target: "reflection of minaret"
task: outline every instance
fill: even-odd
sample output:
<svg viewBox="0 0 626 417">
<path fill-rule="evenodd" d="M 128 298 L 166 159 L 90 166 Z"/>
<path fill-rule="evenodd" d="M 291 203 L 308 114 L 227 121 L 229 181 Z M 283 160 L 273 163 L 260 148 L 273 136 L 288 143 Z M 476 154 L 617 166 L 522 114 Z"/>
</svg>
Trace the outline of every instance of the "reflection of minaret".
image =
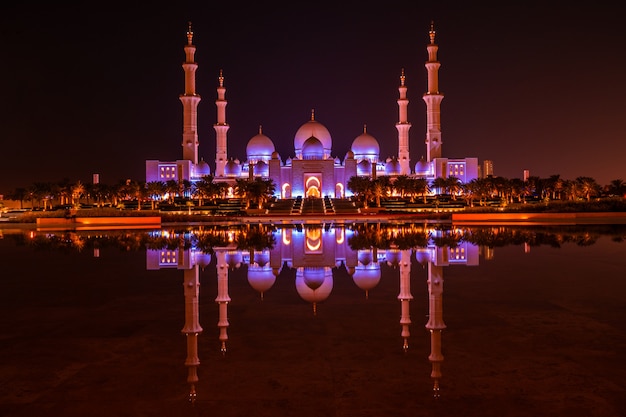
<svg viewBox="0 0 626 417">
<path fill-rule="evenodd" d="M 199 296 L 199 269 L 198 265 L 194 265 L 191 269 L 184 269 L 184 276 L 185 315 L 185 323 L 181 332 L 186 336 L 187 342 L 187 355 L 185 364 L 188 368 L 188 374 L 187 381 L 190 387 L 189 400 L 194 403 L 196 396 L 196 384 L 198 381 L 197 368 L 200 363 L 198 355 L 198 348 L 197 337 L 203 330 L 199 323 L 198 294 Z"/>
<path fill-rule="evenodd" d="M 405 351 L 409 348 L 408 339 L 410 335 L 409 327 L 411 323 L 409 307 L 410 302 L 413 298 L 410 289 L 410 282 L 411 250 L 403 250 L 401 254 L 400 269 L 400 292 L 397 298 L 401 301 L 401 318 L 400 323 L 402 327 L 401 335 L 403 338 L 403 348 Z"/>
<path fill-rule="evenodd" d="M 218 327 L 220 331 L 219 335 L 219 339 L 221 342 L 221 349 L 222 353 L 226 353 L 226 342 L 228 338 L 227 330 L 229 325 L 227 310 L 228 304 L 231 300 L 228 293 L 228 265 L 226 261 L 226 250 L 216 250 L 217 263 L 217 296 L 215 300 L 219 306 L 219 312 Z"/>
<path fill-rule="evenodd" d="M 428 55 L 428 60 L 425 64 L 428 76 L 428 84 L 427 82 L 428 91 L 422 96 L 427 106 L 427 125 L 426 140 L 427 160 L 429 163 L 433 159 L 441 157 L 441 133 L 440 104 L 444 97 L 439 91 L 438 82 L 438 72 L 441 65 L 437 58 L 438 45 L 435 42 L 435 36 L 434 23 L 431 23 L 431 27 L 429 33 L 430 43 L 427 47 Z"/>
<path fill-rule="evenodd" d="M 191 29 L 191 24 L 190 22 L 187 34 L 188 43 L 184 48 L 186 59 L 182 65 L 185 75 L 185 93 L 179 97 L 183 105 L 183 139 L 182 143 L 184 160 L 189 160 L 194 164 L 198 164 L 198 145 L 197 122 L 197 108 L 201 98 L 196 92 L 195 85 L 196 80 L 195 75 L 198 65 L 194 61 L 194 57 L 196 48 L 193 44 L 193 33 Z"/>
<path fill-rule="evenodd" d="M 433 380 L 433 397 L 439 398 L 439 383 L 441 376 L 441 364 L 444 359 L 441 350 L 441 331 L 447 327 L 443 320 L 443 305 L 442 301 L 443 287 L 443 266 L 436 266 L 430 261 L 428 267 L 429 314 L 429 318 L 425 327 L 430 331 L 431 345 L 431 352 L 429 356 L 429 360 L 432 364 L 431 377 Z"/>
</svg>

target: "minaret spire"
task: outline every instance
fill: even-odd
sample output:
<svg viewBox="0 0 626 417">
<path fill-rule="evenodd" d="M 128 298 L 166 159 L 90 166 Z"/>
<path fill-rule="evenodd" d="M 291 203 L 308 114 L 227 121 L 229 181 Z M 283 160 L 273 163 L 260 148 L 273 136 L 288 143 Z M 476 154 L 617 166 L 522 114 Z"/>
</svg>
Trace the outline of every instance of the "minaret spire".
<svg viewBox="0 0 626 417">
<path fill-rule="evenodd" d="M 229 126 L 226 121 L 226 109 L 227 103 L 225 96 L 224 78 L 222 69 L 220 69 L 218 80 L 219 84 L 217 91 L 217 98 L 216 102 L 217 112 L 217 123 L 213 126 L 216 133 L 216 177 L 224 177 L 225 173 L 225 167 L 228 161 L 227 150 L 227 133 Z"/>
<path fill-rule="evenodd" d="M 191 29 L 191 22 L 188 22 L 187 43 L 184 48 L 186 60 L 182 65 L 185 75 L 185 93 L 179 97 L 183 105 L 183 136 L 182 143 L 184 160 L 189 160 L 194 164 L 198 164 L 198 149 L 197 118 L 197 107 L 201 99 L 196 92 L 196 83 L 195 74 L 198 66 L 194 60 L 196 48 L 193 44 L 193 33 Z"/>
<path fill-rule="evenodd" d="M 437 58 L 438 45 L 435 42 L 435 35 L 434 22 L 431 21 L 429 36 L 430 42 L 427 47 L 428 56 L 428 60 L 425 64 L 428 75 L 428 91 L 422 96 L 427 106 L 427 130 L 426 135 L 427 163 L 433 159 L 441 157 L 441 148 L 442 144 L 441 135 L 440 105 L 444 96 L 439 92 L 438 79 L 438 72 L 441 65 Z"/>
<path fill-rule="evenodd" d="M 410 170 L 409 138 L 409 129 L 411 128 L 411 124 L 408 120 L 407 111 L 409 101 L 407 98 L 407 88 L 405 84 L 405 75 L 404 68 L 402 68 L 400 77 L 399 96 L 397 103 L 399 107 L 399 120 L 396 124 L 396 128 L 398 131 L 398 159 L 400 166 L 400 175 L 410 175 Z"/>
</svg>

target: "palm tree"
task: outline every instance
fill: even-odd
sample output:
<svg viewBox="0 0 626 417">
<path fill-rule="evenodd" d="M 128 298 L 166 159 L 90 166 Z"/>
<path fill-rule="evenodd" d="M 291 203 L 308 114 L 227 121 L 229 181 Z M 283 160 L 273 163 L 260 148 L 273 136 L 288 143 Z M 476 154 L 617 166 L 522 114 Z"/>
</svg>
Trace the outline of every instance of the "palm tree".
<svg viewBox="0 0 626 417">
<path fill-rule="evenodd" d="M 427 201 L 427 196 L 431 191 L 430 186 L 429 188 L 428 180 L 424 178 L 416 178 L 412 180 L 413 184 L 410 188 L 417 194 L 422 196 L 424 205 Z M 413 198 L 411 200 L 413 203 Z"/>
<path fill-rule="evenodd" d="M 576 182 L 579 184 L 581 193 L 587 201 L 590 201 L 591 197 L 599 194 L 601 188 L 597 182 L 593 178 L 589 177 L 581 177 L 576 177 Z"/>
<path fill-rule="evenodd" d="M 626 197 L 626 183 L 621 179 L 616 179 L 612 180 L 607 188 L 607 192 L 611 195 L 615 195 L 623 198 Z"/>
<path fill-rule="evenodd" d="M 21 202 L 20 203 L 20 209 L 23 209 L 23 203 L 25 199 L 29 196 L 29 194 L 26 188 L 15 188 L 7 197 L 12 200 Z"/>
<path fill-rule="evenodd" d="M 432 189 L 435 189 L 436 194 L 446 194 L 447 192 L 447 182 L 446 178 L 442 177 L 437 177 L 432 181 L 431 186 Z"/>
<path fill-rule="evenodd" d="M 72 205 L 75 205 L 80 204 L 80 200 L 84 195 L 86 190 L 84 185 L 82 184 L 80 180 L 79 180 L 71 187 L 71 191 Z"/>
<path fill-rule="evenodd" d="M 146 191 L 148 196 L 151 200 L 151 209 L 155 211 L 155 204 L 156 200 L 161 200 L 166 192 L 166 186 L 165 182 L 161 181 L 151 181 L 146 183 L 145 188 L 146 186 Z"/>
<path fill-rule="evenodd" d="M 446 185 L 445 186 L 445 187 L 452 196 L 452 200 L 456 200 L 457 194 L 458 194 L 463 190 L 461 181 L 457 177 L 451 176 L 445 180 Z"/>
</svg>

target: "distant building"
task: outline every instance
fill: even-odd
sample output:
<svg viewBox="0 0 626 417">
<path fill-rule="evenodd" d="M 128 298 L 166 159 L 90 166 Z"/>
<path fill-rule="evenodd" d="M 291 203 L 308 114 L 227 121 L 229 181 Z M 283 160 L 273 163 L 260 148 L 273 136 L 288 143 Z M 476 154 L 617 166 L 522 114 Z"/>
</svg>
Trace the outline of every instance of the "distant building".
<svg viewBox="0 0 626 417">
<path fill-rule="evenodd" d="M 524 169 L 526 170 L 523 170 L 523 180 L 524 182 L 528 181 L 529 177 L 530 177 L 530 173 L 528 169 Z"/>
<path fill-rule="evenodd" d="M 494 174 L 493 161 L 489 160 L 484 160 L 483 163 L 483 168 L 481 177 L 484 178 L 495 175 Z"/>
<path fill-rule="evenodd" d="M 196 92 L 195 74 L 197 67 L 194 58 L 196 48 L 193 44 L 193 33 L 190 26 L 187 32 L 187 43 L 184 48 L 186 59 L 182 66 L 185 74 L 185 92 L 180 97 L 183 107 L 183 118 L 182 159 L 170 161 L 146 160 L 146 182 L 159 181 L 166 182 L 170 180 L 195 182 L 208 175 L 212 175 L 215 182 L 225 182 L 234 186 L 237 179 L 263 178 L 272 180 L 276 186 L 276 197 L 281 198 L 329 196 L 339 198 L 351 195 L 346 183 L 354 176 L 374 177 L 404 175 L 425 178 L 431 181 L 436 178 L 454 176 L 464 183 L 477 178 L 479 169 L 478 158 L 450 158 L 442 156 L 442 146 L 440 116 L 440 106 L 443 96 L 438 89 L 438 72 L 440 64 L 437 58 L 438 46 L 435 42 L 435 30 L 431 23 L 427 48 L 428 58 L 425 64 L 428 75 L 428 91 L 422 96 L 426 106 L 427 131 L 426 136 L 426 156 L 411 167 L 409 155 L 409 132 L 411 124 L 407 119 L 408 98 L 403 69 L 401 73 L 398 98 L 399 118 L 395 125 L 398 132 L 398 152 L 396 156 L 381 161 L 378 141 L 363 127 L 362 132 L 352 141 L 350 149 L 342 159 L 332 155 L 332 137 L 327 128 L 315 118 L 314 110 L 311 111 L 310 119 L 300 126 L 295 132 L 293 154 L 284 160 L 276 150 L 273 141 L 263 133 L 262 126 L 247 144 L 245 161 L 229 156 L 227 134 L 229 126 L 226 120 L 226 106 L 224 77 L 221 71 L 218 78 L 217 97 L 217 122 L 213 125 L 216 135 L 215 168 L 213 172 L 206 162 L 198 157 L 197 107 L 201 98 Z"/>
</svg>

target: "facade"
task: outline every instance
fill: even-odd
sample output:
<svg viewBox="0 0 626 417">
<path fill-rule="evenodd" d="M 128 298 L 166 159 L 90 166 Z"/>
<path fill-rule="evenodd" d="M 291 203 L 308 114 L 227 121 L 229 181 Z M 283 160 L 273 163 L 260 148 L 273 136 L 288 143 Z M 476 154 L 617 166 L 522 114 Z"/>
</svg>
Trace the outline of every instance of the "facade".
<svg viewBox="0 0 626 417">
<path fill-rule="evenodd" d="M 442 145 L 440 105 L 444 95 L 439 92 L 438 75 L 440 64 L 437 60 L 438 46 L 435 42 L 435 29 L 431 24 L 427 48 L 428 60 L 425 64 L 428 76 L 428 91 L 422 96 L 426 106 L 427 129 L 425 142 L 427 158 L 419 160 L 412 169 L 409 154 L 410 147 L 409 132 L 411 125 L 407 118 L 408 98 L 403 69 L 400 78 L 398 105 L 399 117 L 396 126 L 398 133 L 398 155 L 381 161 L 378 141 L 363 126 L 363 132 L 353 140 L 351 147 L 343 159 L 331 156 L 333 143 L 331 134 L 321 122 L 315 119 L 315 111 L 311 110 L 311 117 L 295 131 L 293 155 L 283 159 L 276 150 L 273 141 L 263 133 L 261 125 L 257 134 L 250 139 L 246 147 L 246 160 L 242 161 L 229 157 L 227 132 L 229 128 L 226 118 L 226 91 L 223 73 L 219 73 L 216 104 L 218 121 L 213 125 L 216 135 L 215 168 L 213 173 L 205 160 L 198 160 L 197 107 L 201 99 L 195 88 L 195 72 L 197 68 L 194 57 L 193 33 L 190 26 L 187 33 L 187 44 L 184 48 L 186 59 L 182 66 L 185 74 L 185 92 L 180 97 L 183 107 L 183 159 L 172 161 L 146 160 L 146 182 L 175 180 L 195 182 L 208 175 L 212 176 L 214 182 L 223 182 L 234 185 L 238 179 L 250 179 L 259 178 L 272 180 L 276 187 L 275 198 L 320 197 L 343 198 L 352 194 L 346 185 L 353 176 L 374 178 L 385 175 L 393 178 L 402 175 L 424 178 L 431 181 L 438 177 L 447 178 L 453 176 L 466 183 L 478 177 L 479 167 L 478 158 L 448 158 L 442 156 Z"/>
</svg>

